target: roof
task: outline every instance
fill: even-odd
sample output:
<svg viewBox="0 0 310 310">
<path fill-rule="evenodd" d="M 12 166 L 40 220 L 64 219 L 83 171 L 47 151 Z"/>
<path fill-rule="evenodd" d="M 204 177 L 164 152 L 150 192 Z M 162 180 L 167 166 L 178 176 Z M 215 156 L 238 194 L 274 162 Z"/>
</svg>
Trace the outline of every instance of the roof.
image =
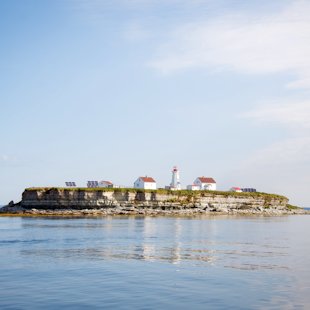
<svg viewBox="0 0 310 310">
<path fill-rule="evenodd" d="M 230 189 L 237 190 L 243 190 L 239 187 L 233 187 Z"/>
<path fill-rule="evenodd" d="M 113 183 L 109 181 L 102 181 L 99 183 L 104 183 L 108 184 L 113 185 Z"/>
<path fill-rule="evenodd" d="M 198 177 L 198 179 L 199 179 L 201 183 L 216 183 L 216 181 L 212 178 L 202 177 Z"/>
<path fill-rule="evenodd" d="M 156 182 L 152 177 L 140 177 L 141 180 L 143 180 L 143 182 L 153 183 L 157 183 Z"/>
</svg>

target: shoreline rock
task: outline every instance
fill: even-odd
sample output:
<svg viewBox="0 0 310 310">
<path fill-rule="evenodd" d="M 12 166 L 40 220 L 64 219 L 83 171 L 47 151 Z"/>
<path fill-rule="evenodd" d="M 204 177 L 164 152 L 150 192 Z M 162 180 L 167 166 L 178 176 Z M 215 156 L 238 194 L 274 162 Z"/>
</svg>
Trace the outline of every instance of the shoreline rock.
<svg viewBox="0 0 310 310">
<path fill-rule="evenodd" d="M 86 216 L 89 217 L 112 216 L 120 216 L 124 215 L 127 216 L 131 215 L 136 216 L 183 216 L 187 217 L 192 216 L 198 216 L 235 215 L 250 216 L 254 215 L 259 216 L 274 216 L 297 215 L 310 214 L 310 211 L 302 209 L 296 209 L 292 210 L 286 209 L 278 210 L 280 209 L 247 209 L 249 210 L 232 209 L 228 211 L 218 210 L 212 210 L 214 211 L 197 209 L 169 210 L 150 209 L 122 208 L 121 207 L 115 208 L 85 209 L 75 210 L 77 209 L 59 209 L 55 210 L 45 209 L 26 209 L 20 206 L 7 206 L 0 209 L 0 216 L 13 216 L 11 215 L 20 216 L 49 216 L 72 217 L 82 217 Z"/>
</svg>

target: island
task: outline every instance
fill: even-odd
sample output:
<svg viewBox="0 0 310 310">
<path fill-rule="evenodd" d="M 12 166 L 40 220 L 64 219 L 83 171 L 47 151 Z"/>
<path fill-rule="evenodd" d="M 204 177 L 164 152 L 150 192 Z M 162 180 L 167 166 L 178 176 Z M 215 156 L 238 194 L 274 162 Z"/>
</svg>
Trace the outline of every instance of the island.
<svg viewBox="0 0 310 310">
<path fill-rule="evenodd" d="M 308 213 L 303 209 L 290 205 L 287 197 L 279 195 L 257 192 L 233 192 L 202 190 L 201 191 L 187 190 L 174 190 L 162 189 L 150 190 L 131 188 L 81 188 L 41 187 L 39 188 L 28 188 L 24 190 L 21 201 L 17 203 L 12 202 L 0 209 L 2 215 L 16 214 L 23 215 L 59 215 L 68 216 L 93 215 L 97 216 L 104 215 L 184 215 L 219 214 L 257 214 L 270 215 L 301 214 Z"/>
</svg>

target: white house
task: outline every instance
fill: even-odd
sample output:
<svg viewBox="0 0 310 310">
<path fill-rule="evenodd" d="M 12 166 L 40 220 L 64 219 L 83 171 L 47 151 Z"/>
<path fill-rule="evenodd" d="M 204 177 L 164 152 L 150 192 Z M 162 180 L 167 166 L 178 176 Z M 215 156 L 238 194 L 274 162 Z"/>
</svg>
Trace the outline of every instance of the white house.
<svg viewBox="0 0 310 310">
<path fill-rule="evenodd" d="M 242 192 L 242 189 L 239 187 L 232 187 L 230 190 L 230 191 L 235 192 Z"/>
<path fill-rule="evenodd" d="M 216 181 L 212 178 L 202 176 L 204 177 L 197 177 L 193 184 L 194 186 L 198 186 L 199 188 L 199 190 L 216 190 Z"/>
<path fill-rule="evenodd" d="M 156 189 L 156 181 L 151 177 L 147 177 L 147 176 L 145 177 L 139 177 L 134 183 L 134 188 L 147 189 Z"/>
<path fill-rule="evenodd" d="M 113 183 L 109 181 L 100 181 L 99 183 L 99 187 L 110 188 L 111 188 L 115 187 Z"/>
</svg>

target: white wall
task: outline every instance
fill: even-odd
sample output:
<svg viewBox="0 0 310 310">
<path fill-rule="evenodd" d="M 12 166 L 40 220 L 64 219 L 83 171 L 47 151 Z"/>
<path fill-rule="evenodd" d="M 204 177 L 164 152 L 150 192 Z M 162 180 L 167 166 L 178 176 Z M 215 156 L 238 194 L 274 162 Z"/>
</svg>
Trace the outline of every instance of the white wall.
<svg viewBox="0 0 310 310">
<path fill-rule="evenodd" d="M 200 190 L 200 186 L 196 185 L 188 185 L 187 188 L 187 190 Z"/>
<path fill-rule="evenodd" d="M 202 185 L 203 189 L 210 190 L 216 190 L 216 183 L 203 183 Z"/>
<path fill-rule="evenodd" d="M 152 182 L 148 182 L 144 183 L 144 189 L 156 189 L 156 183 Z"/>
<path fill-rule="evenodd" d="M 143 183 L 143 182 L 140 178 L 138 179 L 134 182 L 134 188 L 139 188 L 143 189 L 144 188 Z"/>
</svg>

